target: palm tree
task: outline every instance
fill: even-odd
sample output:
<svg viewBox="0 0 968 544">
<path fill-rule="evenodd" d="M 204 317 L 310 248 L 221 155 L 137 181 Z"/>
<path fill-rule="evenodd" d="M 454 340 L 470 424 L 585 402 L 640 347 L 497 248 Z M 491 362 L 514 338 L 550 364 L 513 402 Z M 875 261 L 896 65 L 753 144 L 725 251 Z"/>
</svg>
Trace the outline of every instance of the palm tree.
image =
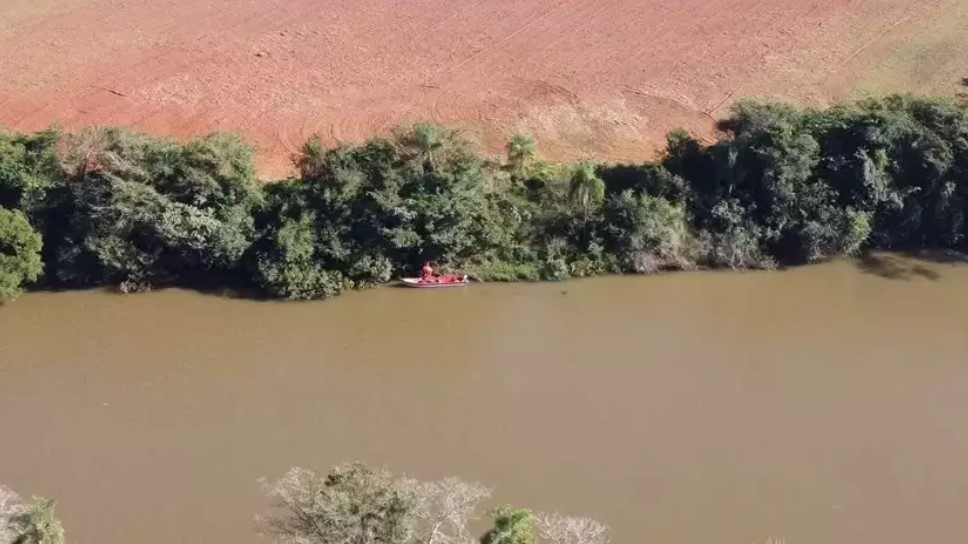
<svg viewBox="0 0 968 544">
<path fill-rule="evenodd" d="M 536 544 L 536 519 L 531 510 L 505 507 L 494 512 L 494 527 L 481 537 L 481 544 Z"/>
<path fill-rule="evenodd" d="M 298 154 L 293 157 L 294 162 L 303 180 L 316 179 L 323 173 L 325 165 L 326 150 L 319 136 L 315 135 L 303 144 Z"/>
<path fill-rule="evenodd" d="M 407 144 L 416 149 L 420 155 L 426 167 L 431 172 L 436 171 L 436 157 L 438 153 L 445 145 L 447 137 L 438 126 L 431 124 L 426 123 L 415 126 L 406 139 Z"/>
<path fill-rule="evenodd" d="M 595 164 L 589 161 L 582 161 L 576 167 L 571 177 L 569 185 L 569 198 L 575 203 L 582 207 L 586 220 L 589 212 L 592 205 L 597 204 L 604 200 L 605 192 L 605 183 L 597 174 Z"/>
<path fill-rule="evenodd" d="M 536 144 L 534 139 L 530 135 L 518 133 L 510 138 L 506 146 L 507 154 L 507 163 L 513 177 L 517 179 L 523 179 L 528 177 L 529 168 L 536 155 Z"/>
</svg>

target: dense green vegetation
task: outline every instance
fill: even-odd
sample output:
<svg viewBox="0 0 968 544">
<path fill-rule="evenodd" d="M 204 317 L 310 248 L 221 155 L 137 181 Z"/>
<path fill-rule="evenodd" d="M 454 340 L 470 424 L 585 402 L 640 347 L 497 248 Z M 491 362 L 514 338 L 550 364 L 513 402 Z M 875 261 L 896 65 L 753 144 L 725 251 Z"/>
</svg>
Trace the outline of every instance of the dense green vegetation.
<svg viewBox="0 0 968 544">
<path fill-rule="evenodd" d="M 42 264 L 40 256 L 42 245 L 41 237 L 31 226 L 24 214 L 18 210 L 9 210 L 0 206 L 0 301 L 12 300 L 18 296 L 24 283 L 37 280 L 42 270 Z"/>
<path fill-rule="evenodd" d="M 504 161 L 480 155 L 454 131 L 422 124 L 393 137 L 330 150 L 311 140 L 296 157 L 297 173 L 291 180 L 258 184 L 251 149 L 235 137 L 218 134 L 181 144 L 116 129 L 92 129 L 68 136 L 55 130 L 34 134 L 0 134 L 0 299 L 13 298 L 22 286 L 63 287 L 114 285 L 127 292 L 167 285 L 238 288 L 272 297 L 317 299 L 413 273 L 423 261 L 495 281 L 560 279 L 606 273 L 640 273 L 699 267 L 765 268 L 814 262 L 867 249 L 965 248 L 968 201 L 968 108 L 946 100 L 896 96 L 817 111 L 770 103 L 742 102 L 721 125 L 722 137 L 708 144 L 681 133 L 671 133 L 665 153 L 654 162 L 639 165 L 553 164 L 539 158 L 536 141 L 522 134 L 510 139 Z M 42 237 L 42 247 L 23 219 Z"/>
</svg>

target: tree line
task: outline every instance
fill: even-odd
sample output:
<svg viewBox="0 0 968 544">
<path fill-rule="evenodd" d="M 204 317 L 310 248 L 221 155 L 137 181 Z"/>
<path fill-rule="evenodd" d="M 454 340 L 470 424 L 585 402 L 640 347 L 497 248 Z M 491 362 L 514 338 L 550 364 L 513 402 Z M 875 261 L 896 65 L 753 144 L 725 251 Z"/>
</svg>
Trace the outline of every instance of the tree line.
<svg viewBox="0 0 968 544">
<path fill-rule="evenodd" d="M 452 477 L 434 481 L 423 481 L 394 475 L 384 469 L 375 469 L 359 463 L 336 466 L 325 477 L 308 470 L 295 468 L 278 480 L 265 485 L 265 492 L 273 507 L 258 519 L 263 530 L 281 544 L 609 544 L 609 527 L 591 518 L 534 512 L 528 509 L 506 506 L 490 510 L 491 528 L 481 535 L 475 535 L 471 526 L 480 518 L 480 507 L 491 495 L 491 490 L 478 482 L 468 482 Z M 65 531 L 55 512 L 55 502 L 39 497 L 27 502 L 7 488 L 0 486 L 0 544 L 65 544 Z"/>
<path fill-rule="evenodd" d="M 817 110 L 763 102 L 741 102 L 719 125 L 719 137 L 711 143 L 674 131 L 658 159 L 641 164 L 555 163 L 542 159 L 532 137 L 515 134 L 501 159 L 480 154 L 459 132 L 426 123 L 357 145 L 327 149 L 315 138 L 295 156 L 296 175 L 271 184 L 257 181 L 252 149 L 234 135 L 214 134 L 182 144 L 117 128 L 92 128 L 68 135 L 55 129 L 32 134 L 0 133 L 0 300 L 14 299 L 24 288 L 65 288 L 112 285 L 125 292 L 175 285 L 210 289 L 227 287 L 260 296 L 305 299 L 324 298 L 415 272 L 425 260 L 490 281 L 554 280 L 608 273 L 640 273 L 701 267 L 764 268 L 809 263 L 871 249 L 964 249 L 968 206 L 968 108 L 946 99 L 893 96 Z"/>
</svg>

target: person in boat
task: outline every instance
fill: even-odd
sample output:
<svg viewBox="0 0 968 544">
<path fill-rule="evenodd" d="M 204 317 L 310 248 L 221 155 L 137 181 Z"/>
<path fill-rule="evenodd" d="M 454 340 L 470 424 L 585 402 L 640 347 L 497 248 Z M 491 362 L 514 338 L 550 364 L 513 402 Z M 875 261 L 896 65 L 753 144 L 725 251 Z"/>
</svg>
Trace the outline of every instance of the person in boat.
<svg viewBox="0 0 968 544">
<path fill-rule="evenodd" d="M 437 273 L 433 266 L 432 266 L 430 262 L 427 262 L 423 265 L 422 270 L 421 281 L 428 282 L 437 281 Z"/>
</svg>

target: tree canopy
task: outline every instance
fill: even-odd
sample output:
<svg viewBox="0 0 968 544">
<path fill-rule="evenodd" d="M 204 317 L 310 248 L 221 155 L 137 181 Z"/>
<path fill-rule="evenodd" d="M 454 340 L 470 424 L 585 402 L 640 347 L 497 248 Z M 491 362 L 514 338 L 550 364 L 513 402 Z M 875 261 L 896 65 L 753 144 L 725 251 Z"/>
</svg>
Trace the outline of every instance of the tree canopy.
<svg viewBox="0 0 968 544">
<path fill-rule="evenodd" d="M 15 493 L 0 484 L 0 544 L 65 544 L 65 531 L 55 512 L 55 501 L 35 496 L 31 502 L 25 502 Z"/>
<path fill-rule="evenodd" d="M 766 268 L 815 262 L 872 249 L 968 249 L 968 107 L 943 99 L 893 96 L 816 110 L 763 102 L 740 102 L 720 124 L 722 137 L 708 144 L 680 131 L 671 133 L 661 157 L 642 164 L 550 163 L 539 158 L 535 139 L 521 134 L 510 137 L 503 161 L 481 154 L 458 132 L 431 124 L 417 124 L 390 138 L 328 148 L 318 139 L 310 140 L 295 157 L 296 173 L 289 179 L 261 185 L 256 178 L 252 149 L 234 136 L 217 133 L 181 144 L 116 128 L 96 128 L 68 135 L 54 129 L 34 134 L 0 133 L 0 206 L 4 206 L 3 290 L 8 299 L 26 285 L 117 286 L 123 291 L 140 291 L 157 285 L 230 286 L 288 299 L 324 298 L 415 272 L 425 260 L 487 280 L 551 280 L 605 273 L 640 273 L 698 267 Z M 38 250 L 45 274 L 40 277 Z"/>
<path fill-rule="evenodd" d="M 0 207 L 0 303 L 15 299 L 22 291 L 23 285 L 37 280 L 44 268 L 41 258 L 42 240 L 40 235 L 32 228 L 23 212 Z"/>
</svg>

